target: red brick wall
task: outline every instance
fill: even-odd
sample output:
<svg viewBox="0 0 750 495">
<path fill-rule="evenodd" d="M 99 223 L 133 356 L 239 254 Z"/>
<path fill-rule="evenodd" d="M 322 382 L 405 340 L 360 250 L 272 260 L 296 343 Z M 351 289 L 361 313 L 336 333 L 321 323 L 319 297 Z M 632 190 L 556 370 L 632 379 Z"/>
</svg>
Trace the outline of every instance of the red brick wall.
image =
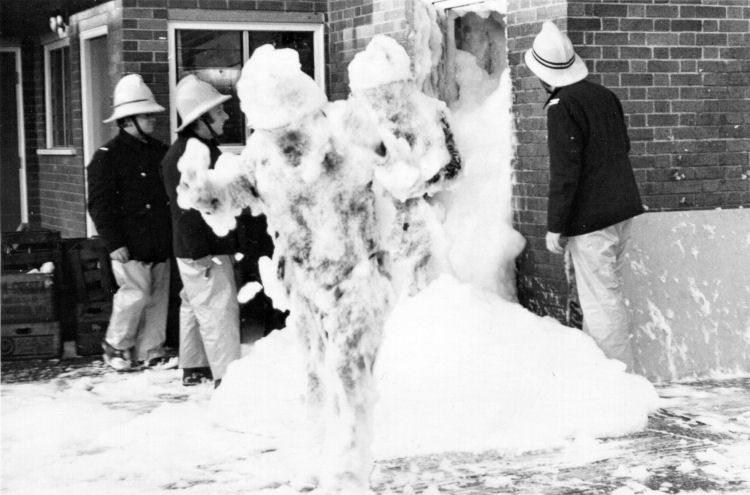
<svg viewBox="0 0 750 495">
<path fill-rule="evenodd" d="M 646 204 L 652 210 L 665 210 L 749 206 L 750 202 L 750 182 L 747 178 L 750 164 L 750 3 L 733 0 L 705 0 L 698 2 L 625 2 L 613 3 L 569 1 L 568 26 L 571 38 L 597 80 L 616 91 L 623 101 L 632 141 L 632 159 Z"/>
<path fill-rule="evenodd" d="M 532 44 L 534 38 L 544 20 L 553 20 L 562 30 L 566 28 L 567 2 L 558 0 L 511 0 L 508 5 L 507 26 L 508 53 L 514 96 L 514 113 L 516 117 L 517 156 L 513 164 L 514 174 L 513 203 L 515 215 L 515 227 L 527 239 L 527 245 L 518 260 L 518 298 L 523 305 L 540 314 L 549 314 L 562 318 L 567 289 L 560 257 L 545 250 L 544 236 L 546 232 L 546 199 L 548 188 L 548 153 L 546 141 L 546 115 L 542 108 L 546 96 L 537 79 L 523 65 L 523 54 Z"/>
<path fill-rule="evenodd" d="M 169 85 L 168 76 L 167 5 L 174 3 L 154 0 L 120 0 L 122 4 L 122 12 L 116 29 L 111 30 L 116 37 L 115 44 L 119 49 L 109 50 L 117 58 L 113 70 L 113 86 L 123 73 L 139 73 L 153 93 L 157 102 L 165 108 L 169 108 Z M 169 143 L 169 112 L 158 113 L 154 137 Z M 180 8 L 197 8 L 198 0 L 190 2 L 179 2 Z M 227 1 L 223 2 L 225 9 Z"/>
<path fill-rule="evenodd" d="M 591 71 L 590 79 L 601 82 L 620 95 L 626 112 L 632 144 L 631 157 L 644 201 L 650 211 L 750 206 L 750 8 L 746 2 L 734 0 L 673 1 L 645 0 L 548 2 L 512 0 L 509 10 L 509 55 L 513 73 L 519 144 L 514 190 L 517 228 L 528 238 L 529 245 L 519 260 L 519 296 L 525 305 L 541 313 L 563 315 L 565 285 L 561 257 L 545 253 L 543 238 L 546 228 L 547 161 L 545 116 L 540 106 L 544 96 L 521 62 L 523 51 L 529 48 L 542 20 L 551 19 L 567 32 Z"/>
</svg>

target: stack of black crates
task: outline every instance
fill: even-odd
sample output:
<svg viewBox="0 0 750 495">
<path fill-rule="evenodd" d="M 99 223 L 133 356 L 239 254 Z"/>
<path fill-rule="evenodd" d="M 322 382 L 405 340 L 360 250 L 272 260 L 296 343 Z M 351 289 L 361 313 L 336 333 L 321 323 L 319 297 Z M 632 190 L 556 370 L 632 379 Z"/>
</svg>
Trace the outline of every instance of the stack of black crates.
<svg viewBox="0 0 750 495">
<path fill-rule="evenodd" d="M 112 299 L 117 287 L 113 276 L 109 254 L 101 241 L 97 238 L 79 240 L 66 248 L 66 254 L 75 300 L 75 329 L 76 351 L 78 355 L 83 356 L 102 354 L 101 343 L 105 336 L 112 309 Z"/>
<path fill-rule="evenodd" d="M 63 282 L 63 259 L 62 244 L 59 232 L 44 231 L 2 232 L 2 258 L 0 322 L 2 337 L 1 347 L 3 360 L 46 358 L 59 358 L 62 350 L 61 327 L 59 317 L 59 292 Z M 53 268 L 51 272 L 43 273 L 38 271 L 43 266 Z"/>
</svg>

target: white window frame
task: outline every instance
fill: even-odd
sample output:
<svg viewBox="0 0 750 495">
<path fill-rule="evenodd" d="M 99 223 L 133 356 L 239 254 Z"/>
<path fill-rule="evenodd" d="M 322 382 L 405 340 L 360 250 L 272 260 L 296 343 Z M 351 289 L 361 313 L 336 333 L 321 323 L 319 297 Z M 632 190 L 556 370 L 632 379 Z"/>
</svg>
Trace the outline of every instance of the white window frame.
<svg viewBox="0 0 750 495">
<path fill-rule="evenodd" d="M 89 122 L 89 107 L 91 103 L 91 99 L 88 74 L 91 69 L 89 66 L 89 47 L 87 42 L 92 39 L 103 36 L 108 36 L 108 27 L 105 25 L 83 31 L 79 34 L 80 44 L 80 54 L 81 92 L 83 139 L 83 144 L 84 162 L 87 166 L 95 151 L 96 147 L 92 144 L 91 129 L 92 125 L 101 125 L 101 122 Z"/>
<path fill-rule="evenodd" d="M 108 27 L 105 25 L 83 31 L 79 34 L 80 48 L 81 99 L 82 109 L 82 117 L 84 169 L 85 198 L 89 198 L 88 181 L 88 165 L 96 150 L 96 146 L 92 143 L 93 139 L 92 134 L 92 126 L 97 125 L 103 125 L 99 122 L 91 122 L 90 111 L 89 107 L 91 104 L 91 90 L 89 86 L 89 75 L 91 68 L 89 65 L 89 48 L 88 41 L 95 38 L 109 35 L 108 31 Z M 98 232 L 87 208 L 86 209 L 86 221 L 87 237 L 95 236 Z"/>
<path fill-rule="evenodd" d="M 69 38 L 64 38 L 50 43 L 44 44 L 44 74 L 45 96 L 45 114 L 46 144 L 47 152 L 42 154 L 61 154 L 70 155 L 75 154 L 75 149 L 71 146 L 54 146 L 53 140 L 52 121 L 52 100 L 51 96 L 52 92 L 51 81 L 50 52 L 59 49 L 70 46 L 70 42 Z"/>
<path fill-rule="evenodd" d="M 176 137 L 177 115 L 175 102 L 176 84 L 176 30 L 237 31 L 243 31 L 243 52 L 247 53 L 249 49 L 249 39 L 244 32 L 253 31 L 304 31 L 313 33 L 314 79 L 325 93 L 324 23 L 274 22 L 262 22 L 244 21 L 238 22 L 194 21 L 169 21 L 168 27 L 169 92 L 170 96 L 170 128 L 173 141 Z M 233 145 L 221 146 L 222 151 L 238 153 L 242 150 L 243 146 Z"/>
</svg>

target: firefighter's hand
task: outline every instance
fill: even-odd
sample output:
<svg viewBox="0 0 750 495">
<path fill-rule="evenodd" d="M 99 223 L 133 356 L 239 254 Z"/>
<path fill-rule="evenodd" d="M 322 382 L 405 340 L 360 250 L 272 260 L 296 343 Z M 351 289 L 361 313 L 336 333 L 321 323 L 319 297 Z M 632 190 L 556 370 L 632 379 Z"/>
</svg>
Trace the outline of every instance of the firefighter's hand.
<svg viewBox="0 0 750 495">
<path fill-rule="evenodd" d="M 564 238 L 562 238 L 560 233 L 547 232 L 545 240 L 547 249 L 551 252 L 557 254 L 564 254 L 564 248 L 562 242 Z"/>
<path fill-rule="evenodd" d="M 122 246 L 115 250 L 110 253 L 110 258 L 115 261 L 117 261 L 121 263 L 125 263 L 129 261 L 129 252 L 126 246 Z"/>
</svg>

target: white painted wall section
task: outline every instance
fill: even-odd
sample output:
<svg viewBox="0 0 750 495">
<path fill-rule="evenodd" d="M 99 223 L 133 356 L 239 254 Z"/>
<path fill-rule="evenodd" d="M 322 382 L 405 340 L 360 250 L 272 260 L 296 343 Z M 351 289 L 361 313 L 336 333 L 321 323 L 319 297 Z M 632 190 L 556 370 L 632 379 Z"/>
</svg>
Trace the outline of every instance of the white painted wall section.
<svg viewBox="0 0 750 495">
<path fill-rule="evenodd" d="M 627 302 L 632 312 L 636 353 L 641 373 L 652 379 L 663 380 L 710 376 L 719 373 L 750 372 L 750 209 L 718 210 L 647 213 L 634 219 L 631 244 L 627 251 L 623 278 Z"/>
</svg>

